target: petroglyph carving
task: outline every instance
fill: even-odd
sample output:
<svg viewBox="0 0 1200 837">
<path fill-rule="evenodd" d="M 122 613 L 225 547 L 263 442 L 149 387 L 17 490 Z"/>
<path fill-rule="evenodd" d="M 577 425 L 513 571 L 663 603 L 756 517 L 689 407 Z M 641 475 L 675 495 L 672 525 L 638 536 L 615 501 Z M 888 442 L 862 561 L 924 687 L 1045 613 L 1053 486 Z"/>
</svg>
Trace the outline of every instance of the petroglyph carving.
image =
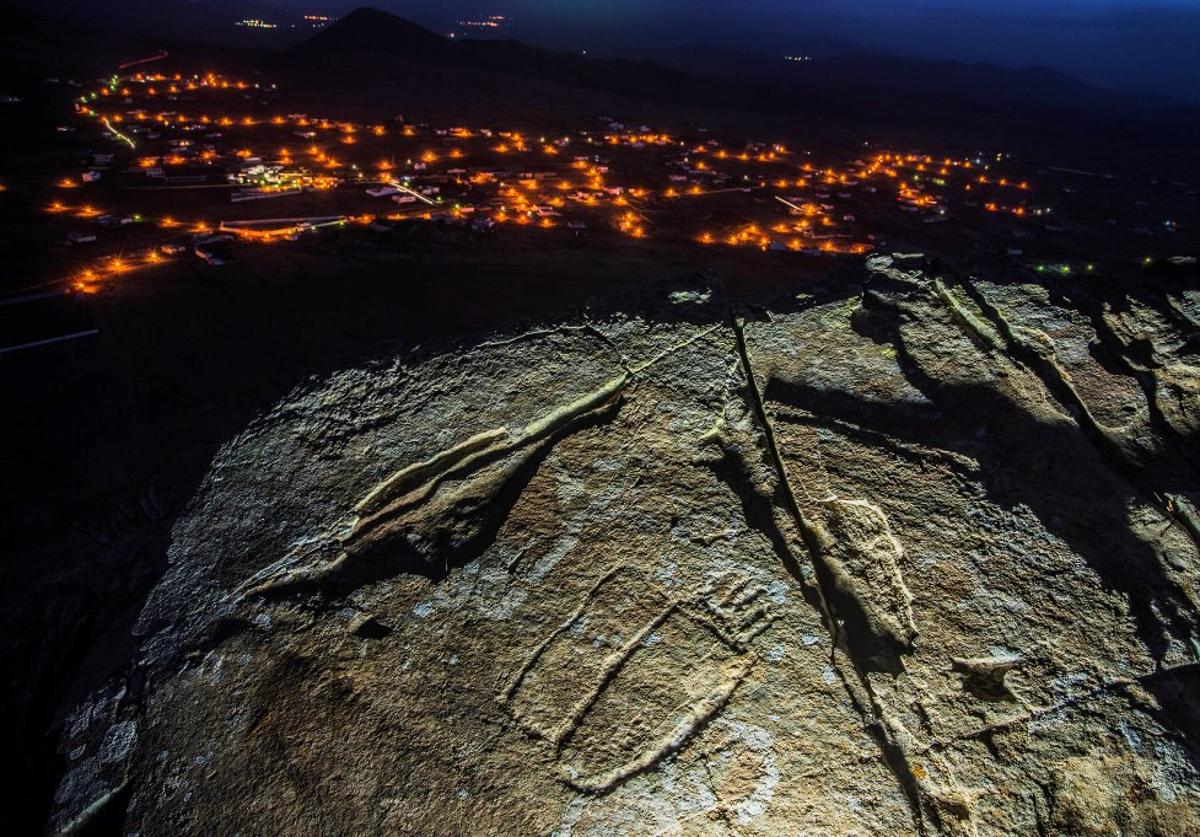
<svg viewBox="0 0 1200 837">
<path fill-rule="evenodd" d="M 946 287 L 939 278 L 931 283 L 935 296 L 946 306 L 952 317 L 963 331 L 974 341 L 986 350 L 1004 350 L 1004 341 L 994 330 L 977 316 Z"/>
<path fill-rule="evenodd" d="M 750 671 L 757 656 L 747 647 L 775 618 L 758 584 L 740 573 L 724 573 L 693 594 L 672 598 L 635 568 L 623 567 L 606 574 L 585 596 L 579 607 L 532 651 L 498 699 L 526 731 L 549 742 L 557 754 L 561 780 L 585 793 L 604 794 L 684 747 L 700 728 L 718 714 Z"/>
<path fill-rule="evenodd" d="M 639 833 L 695 835 L 714 833 L 738 834 L 768 812 L 779 788 L 781 773 L 776 754 L 776 740 L 766 728 L 732 717 L 732 713 L 710 720 L 703 737 L 660 766 L 660 771 L 651 781 L 671 803 L 670 811 L 659 808 L 659 816 L 638 811 L 644 803 L 645 785 L 623 784 L 606 794 L 576 795 L 564 812 L 562 820 L 553 832 L 564 837 L 599 837 L 623 830 L 617 823 L 637 822 Z"/>
<path fill-rule="evenodd" d="M 822 523 L 829 536 L 823 546 L 823 562 L 838 593 L 854 602 L 861 611 L 872 636 L 889 642 L 898 649 L 910 649 L 918 634 L 912 611 L 912 596 L 903 579 L 899 563 L 903 555 L 903 547 L 891 531 L 887 517 L 879 507 L 861 499 L 846 500 L 834 498 L 822 502 Z"/>
<path fill-rule="evenodd" d="M 526 474 L 546 448 L 584 417 L 614 403 L 631 379 L 625 372 L 596 389 L 533 420 L 516 435 L 500 427 L 480 433 L 421 462 L 404 467 L 377 485 L 355 506 L 357 515 L 346 533 L 320 539 L 336 545 L 337 555 L 333 560 L 297 566 L 290 558 L 258 575 L 245 585 L 244 595 L 286 592 L 299 587 L 320 586 L 339 577 L 358 559 L 374 557 L 392 549 L 407 550 L 433 570 L 475 547 L 501 524 L 511 503 L 501 502 L 506 491 L 522 488 L 519 477 Z"/>
<path fill-rule="evenodd" d="M 353 514 L 333 531 L 327 531 L 250 578 L 239 590 L 239 596 L 287 593 L 299 589 L 341 584 L 350 588 L 372 558 L 380 558 L 389 563 L 408 558 L 413 569 L 436 573 L 447 571 L 451 563 L 469 560 L 488 545 L 536 464 L 558 437 L 578 426 L 584 418 L 614 404 L 635 379 L 671 355 L 696 343 L 720 328 L 719 324 L 696 332 L 639 364 L 624 366 L 624 371 L 593 390 L 536 418 L 514 434 L 504 426 L 481 432 L 420 462 L 403 467 L 375 486 L 354 507 Z"/>
<path fill-rule="evenodd" d="M 472 454 L 492 447 L 508 437 L 508 429 L 500 427 L 476 435 L 463 442 L 437 454 L 424 462 L 416 463 L 401 469 L 372 489 L 363 500 L 356 505 L 355 510 L 362 515 L 368 515 L 378 511 L 391 498 L 399 496 L 458 464 Z"/>
<path fill-rule="evenodd" d="M 734 333 L 748 385 L 747 392 L 765 442 L 766 453 L 781 488 L 783 502 L 803 540 L 818 575 L 817 589 L 826 621 L 836 644 L 843 644 L 843 627 L 853 643 L 865 629 L 870 653 L 883 669 L 893 670 L 902 667 L 897 655 L 910 650 L 918 634 L 911 608 L 912 597 L 902 577 L 899 563 L 904 551 L 900 542 L 892 533 L 886 516 L 880 508 L 862 499 L 845 500 L 834 497 L 819 500 L 789 474 L 760 387 L 754 375 L 744 333 L 744 324 L 734 321 Z"/>
<path fill-rule="evenodd" d="M 1009 656 L 1008 657 L 952 658 L 953 670 L 961 675 L 964 687 L 973 694 L 984 699 L 994 701 L 1015 701 L 1016 697 L 1011 691 L 1005 681 L 1006 675 L 1021 664 L 1021 657 Z"/>
</svg>

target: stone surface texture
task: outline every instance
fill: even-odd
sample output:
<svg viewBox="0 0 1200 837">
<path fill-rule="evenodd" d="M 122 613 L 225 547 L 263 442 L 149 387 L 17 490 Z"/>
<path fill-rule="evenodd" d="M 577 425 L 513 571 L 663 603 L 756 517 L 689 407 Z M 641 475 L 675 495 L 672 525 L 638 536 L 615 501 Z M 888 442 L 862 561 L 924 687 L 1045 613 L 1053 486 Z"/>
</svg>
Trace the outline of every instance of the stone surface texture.
<svg viewBox="0 0 1200 837">
<path fill-rule="evenodd" d="M 1200 580 L 1195 525 L 1200 378 L 1193 296 L 1064 297 L 1037 286 L 945 277 L 919 257 L 875 256 L 859 267 L 763 307 L 733 303 L 715 276 L 671 282 L 564 317 L 349 369 L 296 390 L 225 446 L 172 536 L 169 570 L 139 617 L 140 658 L 134 670 L 75 709 L 61 744 L 70 768 L 56 798 L 55 829 L 70 833 L 107 806 L 122 805 L 128 834 L 812 834 L 1200 834 L 1196 619 Z"/>
</svg>

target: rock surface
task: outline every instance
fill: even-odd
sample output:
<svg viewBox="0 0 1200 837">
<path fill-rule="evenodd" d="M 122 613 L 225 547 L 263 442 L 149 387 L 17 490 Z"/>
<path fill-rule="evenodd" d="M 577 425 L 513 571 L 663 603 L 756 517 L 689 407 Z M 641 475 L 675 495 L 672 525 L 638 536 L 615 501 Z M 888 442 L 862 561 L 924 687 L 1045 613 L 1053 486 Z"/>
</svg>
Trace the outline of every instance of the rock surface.
<svg viewBox="0 0 1200 837">
<path fill-rule="evenodd" d="M 1040 287 L 941 278 L 918 258 L 875 256 L 863 269 L 760 309 L 728 302 L 717 280 L 698 278 L 597 305 L 575 318 L 436 347 L 317 381 L 290 395 L 222 450 L 171 541 L 171 567 L 140 617 L 141 659 L 126 681 L 96 693 L 73 713 L 61 746 L 71 766 L 56 798 L 55 830 L 71 832 L 105 807 L 124 806 L 128 833 L 362 834 L 1172 834 L 1200 832 L 1198 583 L 1196 437 L 1200 397 L 1194 297 L 1054 297 Z"/>
</svg>

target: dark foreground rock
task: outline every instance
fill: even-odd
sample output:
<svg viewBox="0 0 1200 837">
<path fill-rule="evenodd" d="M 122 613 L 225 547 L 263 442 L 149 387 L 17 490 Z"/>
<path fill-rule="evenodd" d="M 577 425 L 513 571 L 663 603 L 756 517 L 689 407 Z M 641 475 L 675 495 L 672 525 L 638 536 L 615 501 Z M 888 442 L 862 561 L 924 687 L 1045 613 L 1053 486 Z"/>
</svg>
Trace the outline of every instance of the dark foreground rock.
<svg viewBox="0 0 1200 837">
<path fill-rule="evenodd" d="M 93 694 L 70 717 L 61 744 L 70 766 L 58 792 L 53 829 L 71 833 L 102 813 L 122 812 L 127 833 L 418 834 L 1175 834 L 1200 832 L 1198 583 L 1196 441 L 1199 387 L 1195 294 L 1052 297 L 1039 287 L 940 277 L 917 259 L 874 257 L 862 271 L 761 309 L 728 304 L 717 281 L 695 280 L 592 309 L 586 316 L 442 346 L 335 375 L 291 394 L 223 449 L 171 539 L 171 567 L 139 618 L 140 660 L 125 679 Z"/>
</svg>

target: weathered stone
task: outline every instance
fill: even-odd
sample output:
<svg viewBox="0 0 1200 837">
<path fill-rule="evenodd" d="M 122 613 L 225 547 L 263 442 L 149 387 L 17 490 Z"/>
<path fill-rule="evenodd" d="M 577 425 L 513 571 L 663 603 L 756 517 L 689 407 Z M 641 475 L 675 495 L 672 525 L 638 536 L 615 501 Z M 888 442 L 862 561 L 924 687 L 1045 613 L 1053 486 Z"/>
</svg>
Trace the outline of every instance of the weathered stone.
<svg viewBox="0 0 1200 837">
<path fill-rule="evenodd" d="M 129 785 L 125 828 L 135 833 L 709 834 L 1167 834 L 1194 830 L 1200 808 L 1197 750 L 1196 542 L 1174 515 L 1197 500 L 1195 474 L 1163 456 L 1196 422 L 1196 402 L 1151 408 L 1144 379 L 1191 362 L 1177 320 L 1134 312 L 1157 330 L 1142 357 L 1120 316 L 1103 314 L 1113 334 L 1097 336 L 1097 316 L 1030 288 L 933 278 L 919 256 L 871 258 L 862 277 L 839 279 L 753 313 L 730 302 L 706 280 L 648 289 L 644 300 L 595 307 L 576 319 L 521 328 L 342 372 L 295 391 L 222 449 L 172 539 L 171 568 L 141 615 L 140 700 L 80 707 L 62 742 L 77 764 L 59 790 L 55 823 L 67 827 Z M 1128 354 L 1126 365 L 1098 366 L 1092 340 Z"/>
</svg>

